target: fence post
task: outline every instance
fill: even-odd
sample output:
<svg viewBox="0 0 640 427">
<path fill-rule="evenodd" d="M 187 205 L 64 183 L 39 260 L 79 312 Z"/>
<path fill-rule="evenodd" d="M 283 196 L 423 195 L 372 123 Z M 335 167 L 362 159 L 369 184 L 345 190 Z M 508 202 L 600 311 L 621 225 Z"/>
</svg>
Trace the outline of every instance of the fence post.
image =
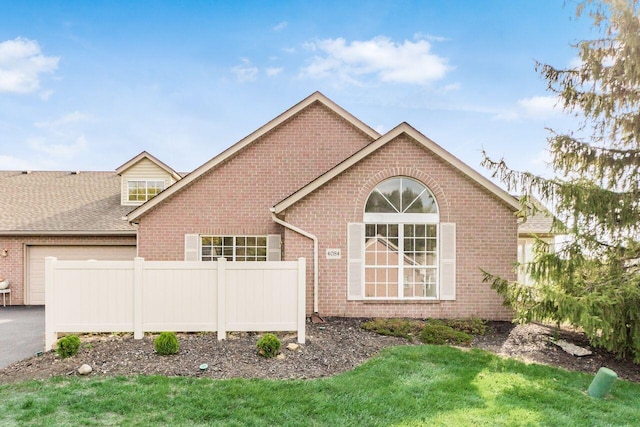
<svg viewBox="0 0 640 427">
<path fill-rule="evenodd" d="M 218 285 L 217 294 L 217 339 L 222 340 L 226 339 L 226 266 L 226 258 L 218 258 L 217 263 L 217 287 Z"/>
<path fill-rule="evenodd" d="M 298 343 L 303 344 L 305 343 L 306 299 L 306 259 L 302 257 L 298 258 L 297 283 L 298 306 L 297 310 L 297 321 Z"/>
<path fill-rule="evenodd" d="M 57 329 L 55 323 L 55 287 L 55 271 L 56 257 L 46 257 L 45 260 L 45 343 L 44 350 L 45 352 L 51 350 L 57 339 Z"/>
<path fill-rule="evenodd" d="M 134 315 L 134 339 L 141 339 L 144 337 L 143 320 L 143 289 L 144 271 L 143 273 L 144 265 L 144 258 L 138 257 L 134 257 L 134 286 L 133 293 L 134 301 L 133 305 Z"/>
</svg>

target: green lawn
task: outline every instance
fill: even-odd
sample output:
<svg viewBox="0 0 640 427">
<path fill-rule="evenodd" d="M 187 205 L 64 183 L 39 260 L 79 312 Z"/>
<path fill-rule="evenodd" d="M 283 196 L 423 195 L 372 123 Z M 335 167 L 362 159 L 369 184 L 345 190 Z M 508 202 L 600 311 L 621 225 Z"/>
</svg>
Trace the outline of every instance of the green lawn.
<svg viewBox="0 0 640 427">
<path fill-rule="evenodd" d="M 300 381 L 246 380 L 219 380 L 157 377 L 65 378 L 0 385 L 0 425 L 258 425 L 364 426 L 369 425 L 400 426 L 610 426 L 637 426 L 640 421 L 640 384 L 617 380 L 610 396 L 602 400 L 589 397 L 585 392 L 592 379 L 591 375 L 569 372 L 550 367 L 525 364 L 501 358 L 480 350 L 464 351 L 453 348 L 427 345 L 390 348 L 354 371 L 328 379 Z"/>
</svg>

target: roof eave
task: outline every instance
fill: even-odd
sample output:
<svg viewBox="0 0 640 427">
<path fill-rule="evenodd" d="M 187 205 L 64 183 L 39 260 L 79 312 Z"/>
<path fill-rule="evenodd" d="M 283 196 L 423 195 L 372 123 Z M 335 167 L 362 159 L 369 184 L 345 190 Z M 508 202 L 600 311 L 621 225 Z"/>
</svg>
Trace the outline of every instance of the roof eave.
<svg viewBox="0 0 640 427">
<path fill-rule="evenodd" d="M 3 231 L 0 231 L 0 236 L 137 236 L 137 230 L 101 230 L 99 231 L 85 230 L 14 230 L 7 230 Z"/>
</svg>

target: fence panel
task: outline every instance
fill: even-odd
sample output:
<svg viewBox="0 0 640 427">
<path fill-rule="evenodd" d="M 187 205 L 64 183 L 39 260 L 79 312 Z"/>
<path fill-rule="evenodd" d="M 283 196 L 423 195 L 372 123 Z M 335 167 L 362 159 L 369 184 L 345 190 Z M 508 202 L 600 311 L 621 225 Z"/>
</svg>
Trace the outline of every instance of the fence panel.
<svg viewBox="0 0 640 427">
<path fill-rule="evenodd" d="M 217 278 L 216 269 L 210 263 L 178 261 L 174 262 L 148 261 L 144 263 L 143 276 L 143 332 L 154 332 L 172 330 L 187 332 L 210 331 L 216 330 L 217 324 Z"/>
<path fill-rule="evenodd" d="M 216 331 L 219 339 L 224 339 L 227 331 L 297 331 L 300 344 L 305 342 L 305 261 L 302 257 L 296 262 L 228 262 L 222 258 L 218 262 L 148 261 L 138 258 L 133 261 L 61 261 L 48 257 L 45 263 L 45 315 L 46 327 L 45 350 L 50 350 L 59 332 L 134 332 L 134 338 L 142 338 L 144 332 L 172 331 L 179 332 Z"/>
<path fill-rule="evenodd" d="M 133 316 L 133 261 L 67 261 L 59 264 L 54 273 L 57 286 L 52 291 L 45 294 L 46 299 L 47 313 L 51 306 L 60 308 L 51 311 L 55 314 L 55 323 L 61 331 L 70 332 L 102 332 L 125 331 L 133 330 L 134 321 Z"/>
<path fill-rule="evenodd" d="M 245 263 L 227 266 L 227 329 L 238 331 L 255 331 L 268 330 L 297 330 L 297 262 L 274 262 L 264 268 L 256 268 L 256 263 Z"/>
</svg>

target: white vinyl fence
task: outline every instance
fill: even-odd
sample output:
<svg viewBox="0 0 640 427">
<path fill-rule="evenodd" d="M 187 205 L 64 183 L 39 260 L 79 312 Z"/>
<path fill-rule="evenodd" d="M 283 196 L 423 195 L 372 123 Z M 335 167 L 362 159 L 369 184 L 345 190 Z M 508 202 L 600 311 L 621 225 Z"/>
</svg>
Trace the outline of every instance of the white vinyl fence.
<svg viewBox="0 0 640 427">
<path fill-rule="evenodd" d="M 297 261 L 231 262 L 221 259 L 215 262 L 177 261 L 146 261 L 142 258 L 136 258 L 132 261 L 61 261 L 48 256 L 45 261 L 45 318 L 46 324 L 45 351 L 50 350 L 57 339 L 57 333 L 110 332 L 133 332 L 136 339 L 141 339 L 145 332 L 173 331 L 180 332 L 216 331 L 219 340 L 226 339 L 226 331 L 297 331 L 299 343 L 305 343 L 305 259 L 301 258 Z"/>
</svg>

